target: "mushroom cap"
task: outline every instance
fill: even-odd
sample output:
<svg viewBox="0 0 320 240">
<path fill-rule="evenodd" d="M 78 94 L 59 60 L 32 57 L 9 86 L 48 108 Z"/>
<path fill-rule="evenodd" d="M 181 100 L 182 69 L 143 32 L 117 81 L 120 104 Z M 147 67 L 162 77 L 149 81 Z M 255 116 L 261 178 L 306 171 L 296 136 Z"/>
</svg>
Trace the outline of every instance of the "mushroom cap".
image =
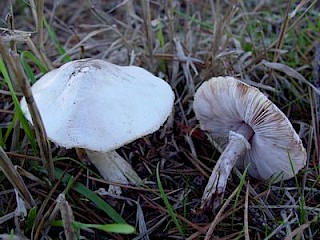
<svg viewBox="0 0 320 240">
<path fill-rule="evenodd" d="M 58 145 L 68 148 L 74 147 L 106 152 L 115 149 L 143 136 L 158 130 L 170 114 L 173 106 L 174 94 L 169 84 L 142 68 L 134 66 L 118 66 L 102 60 L 90 59 L 83 59 L 66 63 L 59 68 L 47 73 L 32 86 L 32 92 L 41 116 L 49 139 Z M 27 119 L 31 122 L 31 117 L 24 98 L 21 101 L 21 107 Z"/>
<path fill-rule="evenodd" d="M 249 141 L 251 148 L 245 152 L 242 158 L 236 162 L 236 166 L 242 169 L 248 167 L 248 173 L 252 176 L 259 179 L 266 180 L 273 176 L 282 175 L 274 180 L 288 179 L 294 176 L 299 170 L 305 166 L 307 157 L 306 152 L 301 140 L 295 131 L 292 125 L 283 112 L 275 105 L 262 93 L 256 88 L 248 85 L 232 77 L 217 77 L 205 82 L 200 86 L 195 94 L 193 105 L 196 117 L 199 120 L 201 129 L 208 132 L 209 136 L 223 149 L 224 149 L 228 141 L 230 131 L 237 131 L 241 125 L 245 123 L 253 129 L 254 133 L 252 137 Z"/>
</svg>

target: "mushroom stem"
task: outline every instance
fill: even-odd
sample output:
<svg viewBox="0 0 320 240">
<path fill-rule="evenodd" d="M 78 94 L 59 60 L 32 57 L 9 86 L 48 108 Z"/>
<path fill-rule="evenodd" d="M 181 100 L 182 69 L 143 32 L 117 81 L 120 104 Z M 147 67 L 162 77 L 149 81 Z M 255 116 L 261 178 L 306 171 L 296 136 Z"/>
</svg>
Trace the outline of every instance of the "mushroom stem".
<svg viewBox="0 0 320 240">
<path fill-rule="evenodd" d="M 125 184 L 129 184 L 129 181 L 135 185 L 140 185 L 142 182 L 141 178 L 137 174 L 132 168 L 130 164 L 123 158 L 114 150 L 107 152 L 102 152 L 92 151 L 85 148 L 85 151 L 91 161 L 100 173 L 103 178 L 110 181 L 117 183 Z M 122 192 L 120 187 L 110 184 L 108 192 L 114 195 L 120 195 Z"/>
<path fill-rule="evenodd" d="M 208 208 L 213 200 L 213 205 L 214 209 L 218 208 L 223 199 L 227 181 L 232 169 L 236 162 L 245 151 L 251 147 L 248 141 L 254 133 L 251 127 L 246 124 L 242 124 L 240 128 L 235 132 L 230 131 L 229 136 L 229 142 L 228 144 L 222 153 L 215 166 L 210 177 L 204 192 L 202 199 L 201 208 Z"/>
</svg>

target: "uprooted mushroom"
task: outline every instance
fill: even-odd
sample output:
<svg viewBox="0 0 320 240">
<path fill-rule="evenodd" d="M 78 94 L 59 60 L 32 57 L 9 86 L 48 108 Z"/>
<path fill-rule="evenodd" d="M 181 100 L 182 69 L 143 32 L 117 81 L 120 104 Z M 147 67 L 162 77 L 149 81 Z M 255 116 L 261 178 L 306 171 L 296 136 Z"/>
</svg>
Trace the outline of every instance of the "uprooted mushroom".
<svg viewBox="0 0 320 240">
<path fill-rule="evenodd" d="M 305 149 L 299 137 L 295 131 L 292 125 L 284 113 L 256 88 L 248 85 L 232 77 L 217 77 L 203 83 L 197 90 L 195 94 L 193 106 L 197 120 L 199 120 L 201 129 L 207 132 L 213 142 L 221 149 L 222 153 L 213 170 L 206 187 L 202 199 L 202 208 L 209 207 L 211 202 L 213 202 L 213 207 L 217 208 L 220 204 L 223 198 L 228 178 L 234 165 L 242 169 L 247 168 L 248 173 L 255 178 L 265 180 L 273 176 L 273 182 L 292 178 L 299 170 L 305 166 L 307 157 Z"/>
</svg>

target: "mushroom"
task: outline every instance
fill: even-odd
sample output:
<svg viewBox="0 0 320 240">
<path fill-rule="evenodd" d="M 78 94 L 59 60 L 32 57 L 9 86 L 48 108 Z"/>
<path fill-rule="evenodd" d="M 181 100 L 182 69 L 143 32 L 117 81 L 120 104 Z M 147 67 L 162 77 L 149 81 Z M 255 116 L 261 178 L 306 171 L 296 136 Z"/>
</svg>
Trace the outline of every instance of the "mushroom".
<svg viewBox="0 0 320 240">
<path fill-rule="evenodd" d="M 218 207 L 223 199 L 224 194 L 228 178 L 234 165 L 242 169 L 247 168 L 247 172 L 255 178 L 262 180 L 266 180 L 273 176 L 273 182 L 291 178 L 302 168 L 305 166 L 307 157 L 305 148 L 303 146 L 302 142 L 284 113 L 256 88 L 248 85 L 232 77 L 217 77 L 205 82 L 196 90 L 193 106 L 196 117 L 199 120 L 201 129 L 207 132 L 212 141 L 216 143 L 222 153 L 215 166 L 203 194 L 201 208 L 208 208 L 212 201 L 214 209 Z"/>
<path fill-rule="evenodd" d="M 68 148 L 84 149 L 89 158 L 103 177 L 110 181 L 125 184 L 132 183 L 136 185 L 141 184 L 141 180 L 130 164 L 114 150 L 141 137 L 154 132 L 164 123 L 171 112 L 173 106 L 174 94 L 169 84 L 142 68 L 134 66 L 118 66 L 102 60 L 90 59 L 83 59 L 66 63 L 59 68 L 47 73 L 32 86 L 32 92 L 44 124 L 49 139 L 56 144 Z M 32 122 L 24 97 L 21 101 L 21 107 L 27 119 Z M 115 194 L 121 194 L 121 187 L 110 185 L 109 192 Z"/>
</svg>

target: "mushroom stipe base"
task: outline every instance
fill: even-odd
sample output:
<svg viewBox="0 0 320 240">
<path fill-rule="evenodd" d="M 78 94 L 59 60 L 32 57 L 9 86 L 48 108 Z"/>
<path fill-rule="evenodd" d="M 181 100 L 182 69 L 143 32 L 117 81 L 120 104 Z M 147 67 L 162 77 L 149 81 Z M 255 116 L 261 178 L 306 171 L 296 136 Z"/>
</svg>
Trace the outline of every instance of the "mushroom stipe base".
<svg viewBox="0 0 320 240">
<path fill-rule="evenodd" d="M 229 133 L 229 142 L 225 149 L 218 160 L 213 170 L 206 187 L 202 199 L 201 208 L 205 209 L 210 207 L 212 202 L 214 210 L 218 208 L 223 200 L 224 194 L 226 187 L 227 181 L 232 169 L 236 162 L 243 154 L 247 149 L 250 149 L 250 144 L 248 140 L 252 137 L 254 133 L 251 127 L 246 124 L 242 124 L 239 129 L 235 132 L 231 131 Z"/>
<path fill-rule="evenodd" d="M 88 157 L 93 164 L 98 170 L 103 178 L 109 181 L 123 184 L 127 184 L 131 183 L 138 186 L 142 184 L 142 180 L 127 161 L 123 158 L 114 150 L 107 152 L 101 152 L 93 151 L 85 149 L 85 151 Z M 108 193 L 111 195 L 121 195 L 122 192 L 121 187 L 110 184 L 109 186 Z"/>
</svg>

